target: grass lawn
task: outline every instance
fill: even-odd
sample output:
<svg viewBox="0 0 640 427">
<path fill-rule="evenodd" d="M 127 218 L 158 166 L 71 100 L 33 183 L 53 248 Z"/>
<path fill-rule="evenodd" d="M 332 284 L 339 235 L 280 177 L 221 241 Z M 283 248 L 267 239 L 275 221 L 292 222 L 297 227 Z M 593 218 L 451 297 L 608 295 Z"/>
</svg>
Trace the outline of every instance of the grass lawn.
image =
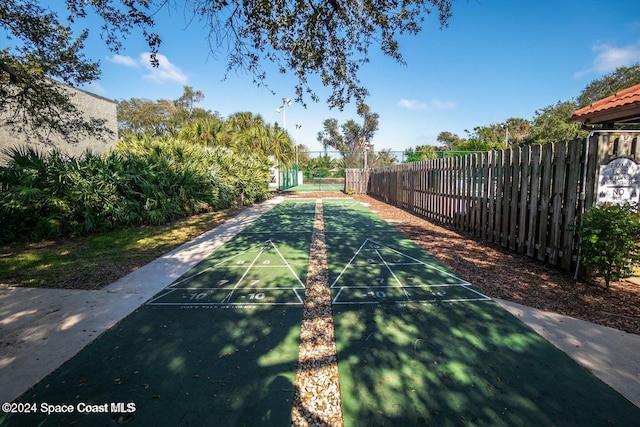
<svg viewBox="0 0 640 427">
<path fill-rule="evenodd" d="M 52 241 L 45 241 L 33 243 L 16 243 L 0 246 L 0 286 L 13 286 L 88 289 L 99 289 L 211 229 L 225 221 L 239 211 L 236 209 L 207 213 L 181 219 L 165 225 L 153 226 L 130 227 L 100 234 L 63 238 Z"/>
</svg>

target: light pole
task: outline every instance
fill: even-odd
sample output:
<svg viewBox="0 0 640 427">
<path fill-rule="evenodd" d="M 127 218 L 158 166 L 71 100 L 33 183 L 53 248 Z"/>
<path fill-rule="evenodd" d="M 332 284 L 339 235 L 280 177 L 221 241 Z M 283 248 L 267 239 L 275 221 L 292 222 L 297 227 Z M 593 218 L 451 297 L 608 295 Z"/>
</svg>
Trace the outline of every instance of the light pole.
<svg viewBox="0 0 640 427">
<path fill-rule="evenodd" d="M 364 168 L 365 170 L 368 169 L 368 152 L 373 150 L 373 144 L 369 143 L 365 143 L 364 148 Z"/>
<path fill-rule="evenodd" d="M 298 142 L 297 144 L 298 130 L 303 126 L 299 124 L 295 124 L 295 162 L 297 166 L 298 164 Z"/>
<path fill-rule="evenodd" d="M 509 130 L 509 126 L 508 123 L 506 123 L 503 125 L 503 129 L 504 127 L 506 132 L 505 139 L 505 147 L 508 147 Z"/>
<path fill-rule="evenodd" d="M 282 101 L 282 106 L 279 106 L 276 110 L 276 112 L 280 113 L 281 111 L 283 114 L 283 128 L 286 133 L 286 107 L 291 105 L 291 100 L 283 96 Z"/>
</svg>

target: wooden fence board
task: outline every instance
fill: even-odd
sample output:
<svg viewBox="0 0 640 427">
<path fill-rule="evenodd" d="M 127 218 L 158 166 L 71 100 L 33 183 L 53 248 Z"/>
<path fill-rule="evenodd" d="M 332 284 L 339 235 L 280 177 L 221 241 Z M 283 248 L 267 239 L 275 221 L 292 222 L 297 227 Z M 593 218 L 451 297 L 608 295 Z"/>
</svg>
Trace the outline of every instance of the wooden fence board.
<svg viewBox="0 0 640 427">
<path fill-rule="evenodd" d="M 504 247 L 508 247 L 509 219 L 510 215 L 511 177 L 513 169 L 512 158 L 513 150 L 503 150 L 504 156 L 502 190 L 502 208 L 500 230 L 500 244 Z"/>
<path fill-rule="evenodd" d="M 529 219 L 527 233 L 527 247 L 526 252 L 528 256 L 533 258 L 536 253 L 536 247 L 538 226 L 538 217 L 539 207 L 538 203 L 539 199 L 541 149 L 541 145 L 535 145 L 532 147 L 531 158 L 531 171 L 530 184 L 531 188 L 529 194 Z"/>
<path fill-rule="evenodd" d="M 490 153 L 481 153 L 482 164 L 481 169 L 482 183 L 483 187 L 479 201 L 481 205 L 481 226 L 480 237 L 486 240 L 488 232 L 488 219 L 489 211 L 488 206 L 490 182 L 491 177 L 489 173 L 490 161 Z"/>
<path fill-rule="evenodd" d="M 550 201 L 552 168 L 553 150 L 553 146 L 549 145 L 544 145 L 542 151 L 542 159 L 541 163 L 542 175 L 540 189 L 540 212 L 539 217 L 541 220 L 539 224 L 537 258 L 542 261 L 546 260 L 547 248 L 547 244 L 548 236 L 547 236 L 549 217 L 549 207 Z"/>
<path fill-rule="evenodd" d="M 486 237 L 488 241 L 493 242 L 495 233 L 494 228 L 495 223 L 494 219 L 496 215 L 495 209 L 496 193 L 496 186 L 497 178 L 496 180 L 497 158 L 497 152 L 490 152 L 490 162 L 488 172 L 488 184 L 489 188 L 488 197 L 488 206 L 489 214 L 487 221 L 488 232 Z"/>
<path fill-rule="evenodd" d="M 517 219 L 518 221 L 518 198 L 520 182 L 520 148 L 515 146 L 512 150 L 512 164 L 511 171 L 510 194 L 510 199 L 509 203 L 510 207 L 510 212 L 508 230 L 508 242 L 510 250 L 516 250 L 516 240 L 518 228 Z"/>
<path fill-rule="evenodd" d="M 527 225 L 528 203 L 530 191 L 530 160 L 531 146 L 523 146 L 521 153 L 521 165 L 522 163 L 521 173 L 518 208 L 519 211 L 517 233 L 517 247 L 518 253 L 523 254 L 525 253 L 527 230 Z"/>
<path fill-rule="evenodd" d="M 500 243 L 500 237 L 502 217 L 503 196 L 504 162 L 504 152 L 498 151 L 496 158 L 496 172 L 495 195 L 495 199 L 494 213 L 495 217 L 494 224 L 494 234 L 492 237 L 492 241 L 498 244 Z"/>
<path fill-rule="evenodd" d="M 566 142 L 562 141 L 555 145 L 554 153 L 555 152 L 552 188 L 551 220 L 549 234 L 550 234 L 549 243 L 549 263 L 553 265 L 557 264 L 560 246 L 560 236 L 563 225 L 561 216 L 562 212 L 563 204 L 562 196 L 564 191 L 566 167 Z"/>
<path fill-rule="evenodd" d="M 570 269 L 572 261 L 571 255 L 573 251 L 574 235 L 571 231 L 570 228 L 575 226 L 576 212 L 577 208 L 580 173 L 580 167 L 582 140 L 574 140 L 569 145 L 567 162 L 568 168 L 566 179 L 567 180 L 565 196 L 564 227 L 561 247 L 563 256 L 561 262 L 561 267 L 566 270 Z"/>
<path fill-rule="evenodd" d="M 352 190 L 356 193 L 365 193 L 434 221 L 454 226 L 458 230 L 567 270 L 575 267 L 577 257 L 575 224 L 579 222 L 580 215 L 594 203 L 599 164 L 609 161 L 614 154 L 636 158 L 640 153 L 637 135 L 618 136 L 603 135 L 592 137 L 588 143 L 583 141 L 519 147 L 501 151 L 482 153 L 461 157 L 449 157 L 367 170 L 346 169 L 345 174 L 345 191 Z"/>
</svg>

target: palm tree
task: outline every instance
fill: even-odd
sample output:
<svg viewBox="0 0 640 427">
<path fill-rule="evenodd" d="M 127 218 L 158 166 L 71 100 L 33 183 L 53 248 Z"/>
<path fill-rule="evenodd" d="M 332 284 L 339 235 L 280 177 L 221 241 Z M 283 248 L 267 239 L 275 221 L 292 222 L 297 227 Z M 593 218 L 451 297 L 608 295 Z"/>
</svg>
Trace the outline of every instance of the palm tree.
<svg viewBox="0 0 640 427">
<path fill-rule="evenodd" d="M 264 127 L 262 151 L 267 157 L 272 156 L 280 165 L 289 166 L 293 163 L 294 157 L 294 150 L 292 142 L 287 132 L 283 129 L 277 126 L 272 126 L 268 125 Z"/>
<path fill-rule="evenodd" d="M 215 117 L 209 117 L 188 122 L 180 131 L 177 136 L 182 139 L 195 143 L 208 146 L 225 146 L 225 134 L 226 132 L 224 122 Z"/>
</svg>

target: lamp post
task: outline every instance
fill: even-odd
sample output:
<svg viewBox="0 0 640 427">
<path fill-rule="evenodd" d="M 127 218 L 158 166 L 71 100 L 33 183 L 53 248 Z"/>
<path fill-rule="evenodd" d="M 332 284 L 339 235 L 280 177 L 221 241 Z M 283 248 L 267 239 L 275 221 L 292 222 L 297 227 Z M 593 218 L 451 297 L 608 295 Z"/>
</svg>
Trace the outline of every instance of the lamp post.
<svg viewBox="0 0 640 427">
<path fill-rule="evenodd" d="M 283 128 L 286 133 L 286 107 L 291 105 L 291 100 L 283 96 L 282 101 L 282 105 L 277 108 L 276 112 L 280 113 L 281 111 L 283 114 Z"/>
<path fill-rule="evenodd" d="M 506 132 L 505 139 L 505 147 L 508 147 L 509 130 L 509 126 L 508 123 L 505 123 L 503 126 Z"/>
<path fill-rule="evenodd" d="M 298 142 L 297 144 L 298 130 L 303 126 L 299 124 L 295 124 L 295 162 L 297 166 L 298 164 Z"/>
<path fill-rule="evenodd" d="M 369 143 L 365 143 L 364 148 L 364 168 L 365 170 L 368 169 L 368 152 L 373 150 L 373 144 Z"/>
</svg>

